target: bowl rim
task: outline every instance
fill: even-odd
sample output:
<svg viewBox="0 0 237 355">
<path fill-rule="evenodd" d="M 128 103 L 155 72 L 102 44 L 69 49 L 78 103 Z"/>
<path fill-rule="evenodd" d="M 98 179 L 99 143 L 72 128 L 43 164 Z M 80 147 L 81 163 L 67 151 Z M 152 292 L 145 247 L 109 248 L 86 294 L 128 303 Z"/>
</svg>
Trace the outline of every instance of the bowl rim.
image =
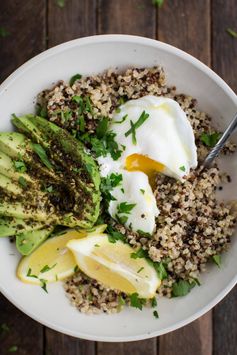
<svg viewBox="0 0 237 355">
<path fill-rule="evenodd" d="M 221 87 L 228 97 L 237 105 L 237 96 L 232 89 L 228 86 L 226 82 L 211 69 L 206 65 L 191 55 L 173 46 L 166 43 L 145 37 L 122 34 L 111 34 L 107 35 L 97 35 L 79 38 L 55 46 L 35 56 L 31 59 L 27 61 L 5 79 L 0 86 L 0 95 L 7 89 L 9 85 L 27 70 L 43 60 L 68 49 L 79 45 L 83 45 L 113 42 L 118 42 L 139 44 L 161 49 L 166 52 L 179 57 L 188 62 L 200 70 L 212 80 L 216 82 L 217 85 Z M 65 334 L 78 338 L 95 341 L 115 342 L 134 341 L 147 339 L 165 334 L 178 329 L 192 322 L 206 313 L 224 298 L 231 290 L 237 282 L 237 272 L 236 276 L 230 280 L 229 284 L 215 297 L 211 301 L 198 311 L 187 318 L 161 330 L 150 332 L 152 333 L 147 334 L 123 337 L 107 336 L 92 336 L 86 333 L 82 333 L 78 334 L 78 332 L 69 330 L 52 322 L 45 321 L 44 319 L 33 314 L 24 309 L 10 293 L 0 285 L 0 292 L 15 306 L 21 311 L 36 321 L 50 328 Z"/>
</svg>

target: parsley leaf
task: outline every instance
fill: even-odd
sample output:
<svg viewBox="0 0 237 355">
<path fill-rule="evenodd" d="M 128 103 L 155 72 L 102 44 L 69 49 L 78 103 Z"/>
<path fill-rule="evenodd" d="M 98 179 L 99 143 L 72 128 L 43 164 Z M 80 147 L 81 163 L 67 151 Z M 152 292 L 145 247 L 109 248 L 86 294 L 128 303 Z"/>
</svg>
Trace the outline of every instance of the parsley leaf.
<svg viewBox="0 0 237 355">
<path fill-rule="evenodd" d="M 79 270 L 79 268 L 77 264 L 74 268 L 74 273 L 78 272 Z"/>
<path fill-rule="evenodd" d="M 237 32 L 230 28 L 227 28 L 226 30 L 229 35 L 234 38 L 237 38 Z"/>
<path fill-rule="evenodd" d="M 30 267 L 27 273 L 27 277 L 39 278 L 35 275 L 31 274 L 31 270 L 32 271 Z"/>
<path fill-rule="evenodd" d="M 111 190 L 115 187 L 119 185 L 122 180 L 122 174 L 118 174 L 112 173 L 111 175 L 101 179 L 101 183 L 100 188 L 104 196 L 104 199 L 108 202 L 112 200 L 116 200 L 111 194 Z"/>
<path fill-rule="evenodd" d="M 0 326 L 0 334 L 2 335 L 6 333 L 10 332 L 10 329 L 6 323 L 2 323 Z"/>
<path fill-rule="evenodd" d="M 44 186 L 42 189 L 43 193 L 44 192 L 52 193 L 54 190 L 53 191 L 53 186 L 51 185 L 47 187 Z"/>
<path fill-rule="evenodd" d="M 71 100 L 76 103 L 79 104 L 83 103 L 83 98 L 81 96 L 75 95 L 74 95 Z"/>
<path fill-rule="evenodd" d="M 120 216 L 117 214 L 116 213 L 115 217 L 120 224 L 125 225 L 128 220 L 128 217 L 126 216 Z"/>
<path fill-rule="evenodd" d="M 119 306 L 121 306 L 125 305 L 126 302 L 125 302 L 124 298 L 120 295 L 119 294 L 118 299 Z"/>
<path fill-rule="evenodd" d="M 174 297 L 178 297 L 187 295 L 191 290 L 194 286 L 195 288 L 196 283 L 194 282 L 191 283 L 185 280 L 179 280 L 173 284 L 172 291 L 172 296 Z"/>
<path fill-rule="evenodd" d="M 53 166 L 50 162 L 45 151 L 43 147 L 39 144 L 32 143 L 32 147 L 34 151 L 39 157 L 42 162 L 48 169 L 52 169 L 53 167 Z"/>
<path fill-rule="evenodd" d="M 180 166 L 179 169 L 184 172 L 185 172 L 186 168 L 185 170 L 185 166 Z"/>
<path fill-rule="evenodd" d="M 50 267 L 47 265 L 44 266 L 40 271 L 40 273 L 44 273 L 49 271 L 54 268 L 57 264 L 56 262 L 52 267 Z"/>
<path fill-rule="evenodd" d="M 122 123 L 127 119 L 128 115 L 127 113 L 125 116 L 124 115 L 120 121 L 114 121 L 115 124 L 121 124 Z M 119 109 L 120 111 L 117 111 L 118 109 L 116 109 L 116 113 L 117 112 L 118 112 L 122 111 Z"/>
<path fill-rule="evenodd" d="M 130 300 L 130 303 L 131 307 L 134 307 L 139 309 L 142 310 L 143 306 L 146 302 L 146 299 L 142 298 L 140 298 L 138 297 L 138 293 L 134 293 L 129 296 Z"/>
<path fill-rule="evenodd" d="M 154 0 L 152 1 L 153 5 L 155 5 L 159 7 L 159 8 L 163 5 L 164 1 L 165 0 Z"/>
<path fill-rule="evenodd" d="M 144 189 L 140 189 L 141 193 L 144 194 L 145 194 L 145 190 Z"/>
<path fill-rule="evenodd" d="M 0 27 L 0 37 L 3 38 L 4 38 L 10 35 L 10 34 L 4 27 Z"/>
<path fill-rule="evenodd" d="M 27 169 L 25 163 L 22 161 L 13 161 L 14 166 L 16 171 L 22 173 L 26 172 Z"/>
<path fill-rule="evenodd" d="M 24 189 L 27 188 L 27 184 L 28 186 L 27 182 L 23 176 L 20 176 L 18 180 L 18 182 Z"/>
<path fill-rule="evenodd" d="M 41 279 L 40 280 L 41 284 L 41 288 L 47 293 L 48 293 L 47 288 L 47 280 Z"/>
<path fill-rule="evenodd" d="M 158 275 L 158 276 L 161 281 L 167 278 L 168 276 L 168 274 L 164 265 L 162 262 L 153 262 L 154 267 Z"/>
<path fill-rule="evenodd" d="M 13 353 L 13 352 L 17 352 L 18 351 L 18 347 L 15 345 L 11 346 L 8 350 L 8 352 Z"/>
<path fill-rule="evenodd" d="M 82 77 L 82 75 L 77 73 L 78 74 L 76 74 L 73 76 L 71 78 L 69 82 L 70 86 L 72 86 L 75 82 L 76 80 L 80 80 Z M 56 0 L 60 2 L 61 1 L 64 3 L 65 3 L 65 0 L 58 0 Z"/>
<path fill-rule="evenodd" d="M 132 135 L 132 141 L 135 146 L 136 142 L 136 129 L 137 129 L 148 119 L 149 115 L 149 114 L 144 111 L 143 111 L 138 120 L 134 123 L 131 120 L 130 122 L 131 128 L 125 133 L 125 137 L 128 137 L 131 133 Z"/>
<path fill-rule="evenodd" d="M 157 301 L 156 297 L 154 297 L 149 301 L 151 301 L 151 305 L 153 309 L 154 308 L 157 306 Z"/>
<path fill-rule="evenodd" d="M 114 243 L 115 243 L 119 240 L 123 242 L 125 242 L 125 236 L 121 233 L 113 229 L 111 225 L 108 225 L 107 229 L 106 230 L 108 234 L 108 238 L 109 242 Z"/>
<path fill-rule="evenodd" d="M 213 262 L 220 268 L 221 266 L 221 255 L 215 254 L 217 255 L 213 255 L 212 258 Z"/>
<path fill-rule="evenodd" d="M 160 318 L 159 317 L 159 315 L 156 309 L 155 311 L 154 309 L 153 314 L 156 319 Z"/>
<path fill-rule="evenodd" d="M 36 115 L 44 118 L 47 118 L 48 114 L 47 111 L 47 107 L 45 106 L 43 106 L 38 103 L 36 105 Z"/>
<path fill-rule="evenodd" d="M 130 214 L 131 210 L 137 205 L 135 204 L 130 204 L 126 202 L 122 202 L 117 206 L 117 210 L 118 214 Z"/>
<path fill-rule="evenodd" d="M 130 257 L 133 259 L 142 258 L 146 258 L 148 256 L 147 251 L 143 250 L 145 249 L 140 248 L 139 250 L 135 252 L 130 254 Z"/>
<path fill-rule="evenodd" d="M 67 0 L 56 0 L 57 5 L 61 8 L 64 8 L 65 4 L 65 1 Z"/>
<path fill-rule="evenodd" d="M 137 273 L 140 273 L 144 268 L 145 267 L 140 267 L 142 268 L 138 269 Z"/>
<path fill-rule="evenodd" d="M 122 151 L 119 147 L 118 143 L 115 141 L 116 133 L 109 131 L 106 135 L 104 139 L 105 143 L 106 150 L 108 151 L 113 159 L 114 160 L 118 160 L 121 156 Z"/>
<path fill-rule="evenodd" d="M 215 132 L 211 134 L 206 133 L 202 133 L 200 138 L 201 140 L 206 146 L 210 147 L 214 147 L 220 138 L 221 137 L 221 133 L 217 132 Z"/>
<path fill-rule="evenodd" d="M 105 135 L 107 131 L 108 127 L 108 123 L 109 119 L 107 117 L 103 117 L 101 121 L 99 122 L 97 127 L 96 130 L 96 135 L 98 139 L 102 139 Z"/>
</svg>

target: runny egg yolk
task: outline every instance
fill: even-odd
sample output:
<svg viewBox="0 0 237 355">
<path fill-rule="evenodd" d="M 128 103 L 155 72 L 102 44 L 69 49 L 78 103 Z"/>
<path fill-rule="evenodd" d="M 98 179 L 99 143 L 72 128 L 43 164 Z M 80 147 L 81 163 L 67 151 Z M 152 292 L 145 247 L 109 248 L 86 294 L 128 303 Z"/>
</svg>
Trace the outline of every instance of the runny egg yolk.
<svg viewBox="0 0 237 355">
<path fill-rule="evenodd" d="M 161 163 L 157 162 L 154 160 L 146 156 L 134 153 L 126 158 L 125 166 L 126 170 L 131 171 L 140 171 L 146 174 L 148 177 L 151 185 L 154 186 L 154 182 L 156 173 L 158 172 L 162 172 L 165 168 L 165 166 Z"/>
</svg>

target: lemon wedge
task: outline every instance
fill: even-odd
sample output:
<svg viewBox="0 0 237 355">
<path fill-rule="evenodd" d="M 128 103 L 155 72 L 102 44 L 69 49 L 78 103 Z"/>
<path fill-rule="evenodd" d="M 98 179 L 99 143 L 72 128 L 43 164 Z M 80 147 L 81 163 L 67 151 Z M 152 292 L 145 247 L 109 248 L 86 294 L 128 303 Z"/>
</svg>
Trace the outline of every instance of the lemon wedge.
<svg viewBox="0 0 237 355">
<path fill-rule="evenodd" d="M 81 238 L 97 235 L 105 230 L 106 225 L 96 226 L 89 232 L 81 230 L 78 231 L 74 230 L 70 230 L 62 235 L 50 238 L 38 248 L 33 253 L 26 257 L 23 257 L 20 262 L 17 269 L 17 275 L 20 280 L 26 283 L 41 285 L 43 280 L 46 282 L 53 282 L 64 279 L 72 275 L 75 271 L 76 263 L 73 255 L 66 245 L 71 239 L 78 240 Z"/>
<path fill-rule="evenodd" d="M 78 266 L 86 275 L 99 281 L 109 288 L 120 290 L 128 294 L 137 293 L 140 297 L 149 298 L 153 298 L 161 282 L 154 268 L 143 258 L 135 259 L 131 258 L 131 255 L 134 251 L 130 246 L 120 241 L 113 243 L 109 242 L 108 235 L 99 233 L 92 236 L 79 239 L 71 240 L 67 243 L 67 247 L 71 250 L 75 257 Z"/>
</svg>

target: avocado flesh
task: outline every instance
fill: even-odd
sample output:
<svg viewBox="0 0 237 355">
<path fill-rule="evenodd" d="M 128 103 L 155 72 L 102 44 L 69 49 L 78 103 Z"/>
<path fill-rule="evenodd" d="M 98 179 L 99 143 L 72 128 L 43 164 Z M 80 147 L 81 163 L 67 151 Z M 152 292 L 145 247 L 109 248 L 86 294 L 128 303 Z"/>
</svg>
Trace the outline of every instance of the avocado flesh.
<svg viewBox="0 0 237 355">
<path fill-rule="evenodd" d="M 33 252 L 36 248 L 46 240 L 52 232 L 54 228 L 55 227 L 50 227 L 39 230 L 35 230 L 21 233 L 16 236 L 16 246 L 19 252 L 23 255 L 28 255 Z"/>
<path fill-rule="evenodd" d="M 79 227 L 87 229 L 87 228 L 91 228 L 91 224 L 89 221 L 81 220 L 76 219 L 71 213 L 64 214 L 60 216 L 55 213 L 55 211 L 49 212 L 44 209 L 37 207 L 29 205 L 25 205 L 21 202 L 17 202 L 1 201 L 0 204 L 0 215 L 5 216 L 23 219 L 31 219 L 49 224 L 57 224 L 70 227 Z"/>
<path fill-rule="evenodd" d="M 0 237 L 7 237 L 15 235 L 19 233 L 40 229 L 44 227 L 44 224 L 40 222 L 36 222 L 31 220 L 25 220 L 17 218 L 5 217 L 0 217 Z"/>
<path fill-rule="evenodd" d="M 30 115 L 20 117 L 15 117 L 12 121 L 15 126 L 22 132 L 26 133 L 33 141 L 42 145 L 47 151 L 48 156 L 50 156 L 52 161 L 54 161 L 63 168 L 65 181 L 74 196 L 75 203 L 72 210 L 73 214 L 79 218 L 88 222 L 93 226 L 97 219 L 99 214 L 100 198 L 100 192 L 99 188 L 100 182 L 100 177 L 97 165 L 96 164 L 92 157 L 87 154 L 82 143 L 78 141 L 67 132 L 54 124 L 40 117 Z M 71 181 L 73 178 L 75 185 L 71 188 Z M 74 171 L 76 167 L 77 172 Z"/>
<path fill-rule="evenodd" d="M 22 195 L 23 193 L 23 189 L 18 185 L 13 182 L 10 178 L 5 176 L 5 175 L 0 174 L 0 198 L 1 196 L 1 189 L 5 191 L 7 195 L 14 195 L 12 196 Z"/>
<path fill-rule="evenodd" d="M 24 173 L 20 173 L 15 170 L 14 165 L 14 161 L 7 155 L 1 151 L 0 152 L 0 174 L 4 175 L 10 178 L 14 181 L 18 181 L 21 175 L 22 176 L 23 176 L 26 181 L 32 184 L 34 183 L 34 181 L 28 174 Z"/>
</svg>

